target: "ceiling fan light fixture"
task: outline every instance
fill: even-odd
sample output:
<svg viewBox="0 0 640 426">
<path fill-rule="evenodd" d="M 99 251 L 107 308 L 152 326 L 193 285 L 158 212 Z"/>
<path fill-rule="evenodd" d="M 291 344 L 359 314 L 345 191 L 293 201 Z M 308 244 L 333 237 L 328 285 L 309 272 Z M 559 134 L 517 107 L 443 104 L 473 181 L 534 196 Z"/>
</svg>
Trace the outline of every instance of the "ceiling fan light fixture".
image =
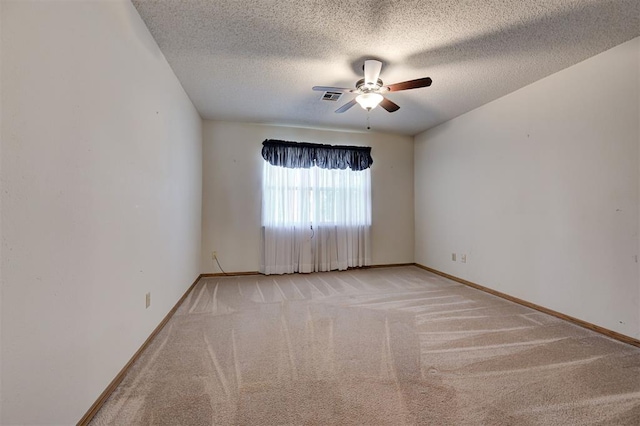
<svg viewBox="0 0 640 426">
<path fill-rule="evenodd" d="M 377 93 L 365 93 L 357 96 L 356 101 L 362 108 L 368 111 L 372 110 L 382 102 L 383 96 Z"/>
</svg>

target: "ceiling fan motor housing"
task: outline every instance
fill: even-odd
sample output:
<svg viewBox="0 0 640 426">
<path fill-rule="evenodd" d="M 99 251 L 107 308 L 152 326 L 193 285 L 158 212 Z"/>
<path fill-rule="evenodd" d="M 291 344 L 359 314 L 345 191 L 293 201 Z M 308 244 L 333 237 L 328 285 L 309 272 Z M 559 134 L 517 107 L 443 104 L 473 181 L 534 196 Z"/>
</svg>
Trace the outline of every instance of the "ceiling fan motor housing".
<svg viewBox="0 0 640 426">
<path fill-rule="evenodd" d="M 382 62 L 372 59 L 365 61 L 363 68 L 364 72 L 364 78 L 357 80 L 355 90 L 346 88 L 323 86 L 314 86 L 313 90 L 328 92 L 330 91 L 338 93 L 352 93 L 357 94 L 356 98 L 343 105 L 334 112 L 339 113 L 343 113 L 358 103 L 365 110 L 370 111 L 379 105 L 388 112 L 392 113 L 401 108 L 398 105 L 383 96 L 388 92 L 393 92 L 431 86 L 432 82 L 430 78 L 426 77 L 385 86 L 379 77 L 381 70 Z"/>
<path fill-rule="evenodd" d="M 383 86 L 383 82 L 381 79 L 377 79 L 377 81 L 375 85 L 368 85 L 365 83 L 365 79 L 361 79 L 356 82 L 356 89 L 362 93 L 376 92 L 379 91 L 382 86 Z"/>
</svg>

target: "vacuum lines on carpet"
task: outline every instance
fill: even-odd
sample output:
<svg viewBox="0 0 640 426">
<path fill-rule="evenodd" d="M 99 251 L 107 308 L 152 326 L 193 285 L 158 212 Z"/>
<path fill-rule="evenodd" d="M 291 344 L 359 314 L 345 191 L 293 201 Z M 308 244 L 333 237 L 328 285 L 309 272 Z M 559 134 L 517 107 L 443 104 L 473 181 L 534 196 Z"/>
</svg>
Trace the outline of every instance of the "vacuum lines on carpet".
<svg viewBox="0 0 640 426">
<path fill-rule="evenodd" d="M 164 329 L 157 336 L 90 424 L 97 425 L 539 425 L 640 425 L 640 350 L 583 328 L 410 266 L 301 275 L 202 278 Z"/>
</svg>

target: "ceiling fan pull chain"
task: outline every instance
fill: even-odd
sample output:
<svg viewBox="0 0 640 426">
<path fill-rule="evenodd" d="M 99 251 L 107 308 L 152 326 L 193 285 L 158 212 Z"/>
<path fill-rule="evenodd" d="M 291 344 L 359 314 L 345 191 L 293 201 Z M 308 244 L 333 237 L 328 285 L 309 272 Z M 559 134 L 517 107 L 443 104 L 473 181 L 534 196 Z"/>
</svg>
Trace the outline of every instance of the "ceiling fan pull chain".
<svg viewBox="0 0 640 426">
<path fill-rule="evenodd" d="M 370 110 L 367 110 L 367 130 L 370 130 L 371 129 L 370 124 Z"/>
</svg>

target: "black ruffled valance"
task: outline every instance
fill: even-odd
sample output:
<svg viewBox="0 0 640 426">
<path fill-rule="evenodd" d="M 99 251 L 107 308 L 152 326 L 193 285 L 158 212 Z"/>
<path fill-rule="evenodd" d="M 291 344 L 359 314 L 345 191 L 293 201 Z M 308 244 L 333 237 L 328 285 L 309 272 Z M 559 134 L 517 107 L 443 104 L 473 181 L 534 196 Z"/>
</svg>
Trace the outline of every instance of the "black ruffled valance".
<svg viewBox="0 0 640 426">
<path fill-rule="evenodd" d="M 354 171 L 364 170 L 370 167 L 373 162 L 371 155 L 371 147 L 330 145 L 292 142 L 268 139 L 263 142 L 262 157 L 272 165 L 290 168 L 309 168 L 315 165 L 321 168 L 328 169 L 344 169 L 349 168 Z"/>
</svg>

